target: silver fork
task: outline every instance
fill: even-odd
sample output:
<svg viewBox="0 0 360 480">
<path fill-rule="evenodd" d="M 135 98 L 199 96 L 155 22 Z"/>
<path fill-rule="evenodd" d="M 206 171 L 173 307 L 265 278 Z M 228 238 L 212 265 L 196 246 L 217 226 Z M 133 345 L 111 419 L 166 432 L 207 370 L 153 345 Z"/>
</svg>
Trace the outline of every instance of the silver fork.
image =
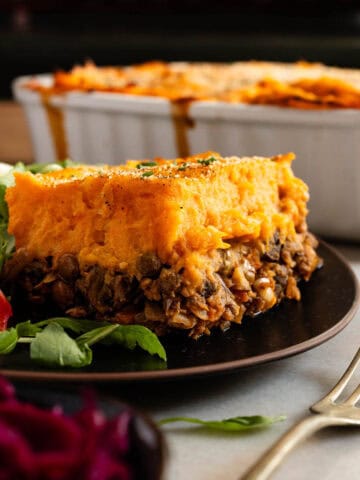
<svg viewBox="0 0 360 480">
<path fill-rule="evenodd" d="M 317 414 L 305 418 L 297 423 L 289 430 L 267 451 L 264 454 L 257 463 L 248 470 L 241 478 L 241 480 L 267 480 L 288 453 L 299 443 L 313 433 L 325 427 L 332 426 L 360 425 L 360 408 L 355 405 L 360 398 L 360 385 L 343 401 L 337 401 L 351 378 L 357 366 L 360 362 L 360 348 L 345 372 L 339 381 L 329 393 L 325 397 L 310 407 L 310 412 Z"/>
</svg>

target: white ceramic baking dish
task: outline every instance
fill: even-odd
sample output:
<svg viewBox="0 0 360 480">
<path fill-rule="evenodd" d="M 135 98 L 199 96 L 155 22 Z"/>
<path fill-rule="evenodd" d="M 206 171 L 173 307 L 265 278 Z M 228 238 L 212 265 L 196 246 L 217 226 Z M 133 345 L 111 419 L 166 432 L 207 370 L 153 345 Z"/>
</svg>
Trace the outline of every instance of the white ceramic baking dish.
<svg viewBox="0 0 360 480">
<path fill-rule="evenodd" d="M 161 156 L 170 158 L 210 150 L 218 151 L 223 155 L 234 155 L 241 156 L 254 155 L 269 156 L 292 151 L 298 156 L 293 165 L 295 173 L 306 181 L 310 188 L 311 195 L 309 223 L 312 230 L 323 236 L 360 241 L 360 110 L 304 110 L 266 106 L 241 105 L 216 102 L 192 102 L 186 112 L 163 98 L 133 96 L 110 93 L 75 93 L 51 97 L 49 103 L 61 112 L 62 125 L 67 146 L 67 155 L 74 160 L 83 163 L 98 163 L 119 164 L 130 158 L 140 159 Z M 54 139 L 54 126 L 50 127 L 48 108 L 39 94 L 23 87 L 30 77 L 20 77 L 13 82 L 14 96 L 24 107 L 30 130 L 36 160 L 40 162 L 52 162 L 58 157 Z M 50 75 L 39 75 L 37 80 L 46 84 L 52 83 Z"/>
</svg>

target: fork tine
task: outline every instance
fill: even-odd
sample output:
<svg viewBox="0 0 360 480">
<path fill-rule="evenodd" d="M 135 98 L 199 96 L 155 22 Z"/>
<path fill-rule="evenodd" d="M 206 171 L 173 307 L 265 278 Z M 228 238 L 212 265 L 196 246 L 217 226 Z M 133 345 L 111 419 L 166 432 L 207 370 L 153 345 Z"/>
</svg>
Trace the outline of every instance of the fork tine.
<svg viewBox="0 0 360 480">
<path fill-rule="evenodd" d="M 358 386 L 351 395 L 347 398 L 345 402 L 342 403 L 345 405 L 349 405 L 353 406 L 357 403 L 360 398 L 360 385 L 358 385 Z"/>
<path fill-rule="evenodd" d="M 351 378 L 355 370 L 360 362 L 360 347 L 355 355 L 349 366 L 341 378 L 331 391 L 321 400 L 328 400 L 335 401 L 341 394 Z M 350 401 L 354 401 L 354 404 L 360 398 L 360 385 L 349 398 L 346 403 Z"/>
</svg>

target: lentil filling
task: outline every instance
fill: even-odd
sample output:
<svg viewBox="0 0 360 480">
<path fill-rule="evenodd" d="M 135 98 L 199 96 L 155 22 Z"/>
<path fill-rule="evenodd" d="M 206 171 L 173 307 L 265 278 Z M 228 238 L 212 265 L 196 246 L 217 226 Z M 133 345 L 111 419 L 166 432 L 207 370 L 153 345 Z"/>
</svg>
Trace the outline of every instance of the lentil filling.
<svg viewBox="0 0 360 480">
<path fill-rule="evenodd" d="M 277 233 L 270 242 L 255 240 L 247 242 L 237 239 L 231 240 L 229 249 L 215 249 L 209 256 L 206 270 L 201 272 L 201 281 L 198 285 L 190 281 L 185 267 L 177 271 L 174 266 L 162 263 L 154 253 L 146 252 L 137 259 L 135 274 L 130 275 L 125 264 L 117 269 L 106 269 L 96 264 L 80 266 L 75 255 L 65 253 L 55 261 L 52 257 L 32 259 L 24 248 L 19 248 L 6 264 L 2 273 L 2 288 L 12 297 L 15 308 L 18 303 L 28 311 L 67 315 L 81 318 L 85 317 L 122 323 L 132 323 L 143 324 L 159 334 L 165 334 L 170 328 L 185 329 L 194 338 L 210 332 L 213 327 L 228 328 L 231 322 L 240 323 L 244 315 L 253 316 L 269 309 L 285 298 L 300 300 L 300 293 L 297 285 L 300 279 L 308 280 L 321 261 L 315 251 L 317 240 L 308 232 L 296 233 L 296 238 L 282 244 Z"/>
</svg>

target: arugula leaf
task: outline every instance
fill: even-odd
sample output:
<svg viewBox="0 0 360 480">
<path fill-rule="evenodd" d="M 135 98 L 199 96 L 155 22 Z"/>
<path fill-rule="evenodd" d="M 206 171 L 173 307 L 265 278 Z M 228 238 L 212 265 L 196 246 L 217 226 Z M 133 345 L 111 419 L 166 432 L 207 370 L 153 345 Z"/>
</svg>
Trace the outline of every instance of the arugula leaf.
<svg viewBox="0 0 360 480">
<path fill-rule="evenodd" d="M 14 350 L 18 340 L 18 336 L 16 328 L 10 328 L 0 333 L 0 354 L 7 354 Z"/>
<path fill-rule="evenodd" d="M 145 351 L 152 355 L 158 355 L 162 360 L 166 361 L 167 359 L 165 350 L 158 338 L 152 331 L 145 327 L 140 325 L 118 325 L 118 328 L 112 332 L 109 336 L 104 339 L 104 343 L 117 343 L 122 345 L 131 350 L 138 346 Z"/>
<path fill-rule="evenodd" d="M 27 321 L 16 324 L 16 330 L 19 338 L 24 337 L 35 337 L 37 333 L 41 332 L 42 329 L 39 327 L 37 323 L 33 323 L 29 320 L 27 320 Z"/>
<path fill-rule="evenodd" d="M 55 322 L 61 326 L 66 330 L 69 330 L 78 335 L 100 327 L 111 325 L 113 325 L 108 322 L 102 322 L 94 320 L 80 319 L 68 317 L 54 317 L 38 322 L 34 325 L 41 327 L 51 324 Z"/>
<path fill-rule="evenodd" d="M 256 415 L 254 416 L 240 416 L 222 420 L 208 421 L 190 417 L 173 417 L 164 419 L 160 421 L 160 425 L 177 422 L 184 422 L 196 424 L 206 428 L 222 431 L 228 431 L 237 432 L 267 427 L 276 422 L 282 421 L 287 417 L 283 416 L 272 417 Z"/>
<path fill-rule="evenodd" d="M 105 329 L 109 327 L 114 327 L 114 324 L 107 322 L 101 322 L 94 320 L 78 319 L 67 317 L 55 317 L 37 323 L 38 326 L 49 325 L 54 322 L 59 324 L 65 329 L 69 330 L 77 334 L 84 334 L 83 337 L 90 340 L 94 334 L 94 338 L 101 331 L 96 331 L 104 328 L 100 338 L 95 341 L 91 341 L 90 345 L 97 342 L 108 344 L 119 344 L 131 350 L 137 346 L 152 355 L 158 355 L 162 360 L 166 361 L 166 353 L 164 348 L 156 335 L 152 331 L 145 327 L 140 325 L 120 325 L 116 324 L 116 328 Z M 82 341 L 79 336 L 78 340 Z"/>
<path fill-rule="evenodd" d="M 95 343 L 114 344 L 119 344 L 130 350 L 139 347 L 151 355 L 157 355 L 161 360 L 166 361 L 166 351 L 155 334 L 145 327 L 138 325 L 121 325 L 99 321 L 66 317 L 55 317 L 34 323 L 29 320 L 16 325 L 12 337 L 0 334 L 0 354 L 10 353 L 17 343 L 30 343 L 30 358 L 46 366 L 66 366 L 79 367 L 89 365 L 92 360 L 92 352 L 89 347 Z M 74 340 L 65 330 L 69 331 L 79 336 Z M 14 342 L 10 349 L 7 348 L 7 343 L 11 338 Z M 2 337 L 4 341 L 4 348 L 1 347 Z"/>
<path fill-rule="evenodd" d="M 109 324 L 109 325 L 90 330 L 82 335 L 75 340 L 81 346 L 86 344 L 90 346 L 102 340 L 106 337 L 110 335 L 119 327 L 115 324 Z"/>
<path fill-rule="evenodd" d="M 83 367 L 92 363 L 92 352 L 87 344 L 80 345 L 66 333 L 64 329 L 57 322 L 53 322 L 46 326 L 43 331 L 37 334 L 30 346 L 30 358 L 40 364 L 53 367 Z"/>
</svg>

